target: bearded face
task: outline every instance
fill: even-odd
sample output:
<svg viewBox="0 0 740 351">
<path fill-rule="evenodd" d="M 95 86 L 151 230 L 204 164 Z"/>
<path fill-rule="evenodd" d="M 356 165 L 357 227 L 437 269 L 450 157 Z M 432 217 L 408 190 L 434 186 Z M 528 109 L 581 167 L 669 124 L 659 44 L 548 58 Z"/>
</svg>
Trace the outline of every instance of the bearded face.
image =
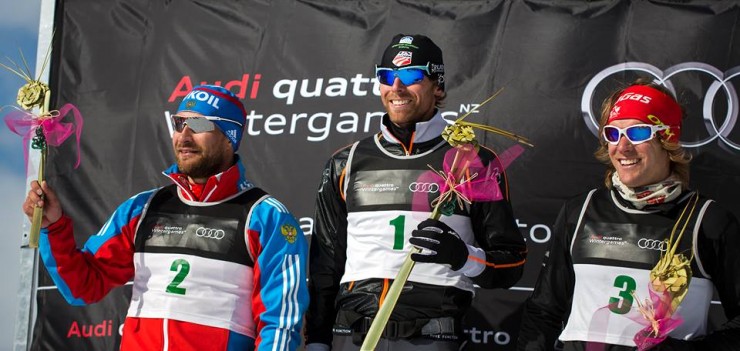
<svg viewBox="0 0 740 351">
<path fill-rule="evenodd" d="M 229 141 L 223 133 L 217 128 L 211 131 L 195 133 L 190 127 L 184 126 L 180 132 L 175 131 L 172 139 L 173 147 L 178 167 L 181 172 L 189 177 L 191 181 L 198 183 L 204 183 L 211 176 L 223 172 L 233 164 L 234 156 L 233 150 Z"/>
<path fill-rule="evenodd" d="M 178 167 L 182 173 L 193 179 L 207 178 L 213 175 L 224 171 L 230 166 L 233 155 L 231 148 L 227 140 L 224 141 L 228 148 L 220 148 L 219 145 L 211 145 L 207 143 L 199 145 L 194 139 L 186 139 L 175 145 L 175 153 Z M 221 135 L 222 139 L 226 138 Z M 221 132 L 214 132 L 219 134 Z"/>
</svg>

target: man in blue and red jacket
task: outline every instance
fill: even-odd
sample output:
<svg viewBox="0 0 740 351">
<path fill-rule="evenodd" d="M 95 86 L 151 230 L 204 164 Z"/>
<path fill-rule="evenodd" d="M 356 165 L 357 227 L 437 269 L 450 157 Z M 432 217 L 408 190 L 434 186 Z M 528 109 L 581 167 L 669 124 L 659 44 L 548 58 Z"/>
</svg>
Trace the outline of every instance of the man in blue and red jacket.
<svg viewBox="0 0 740 351">
<path fill-rule="evenodd" d="M 31 218 L 35 205 L 45 210 L 40 240 L 40 254 L 60 292 L 71 305 L 84 305 L 99 301 L 113 288 L 133 280 L 132 298 L 123 330 L 121 350 L 294 350 L 299 346 L 302 317 L 308 303 L 306 280 L 307 242 L 297 222 L 285 206 L 245 179 L 245 169 L 237 153 L 245 122 L 245 109 L 236 96 L 223 87 L 205 85 L 196 87 L 182 100 L 177 113 L 169 117 L 173 130 L 172 143 L 177 162 L 164 172 L 175 184 L 137 194 L 121 204 L 96 235 L 91 236 L 80 251 L 76 247 L 71 219 L 65 215 L 56 194 L 46 183 L 33 182 L 22 209 Z"/>
</svg>

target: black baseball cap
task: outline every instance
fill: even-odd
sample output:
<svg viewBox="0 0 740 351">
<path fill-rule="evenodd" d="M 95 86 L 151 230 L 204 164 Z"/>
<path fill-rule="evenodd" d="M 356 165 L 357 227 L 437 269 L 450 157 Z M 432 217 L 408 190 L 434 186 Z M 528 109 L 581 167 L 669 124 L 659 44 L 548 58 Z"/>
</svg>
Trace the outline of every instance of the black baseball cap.
<svg viewBox="0 0 740 351">
<path fill-rule="evenodd" d="M 440 48 L 429 38 L 423 35 L 417 34 L 412 35 L 402 34 L 397 34 L 393 38 L 385 50 L 380 63 L 377 67 L 392 68 L 400 68 L 408 66 L 428 66 L 429 74 L 430 79 L 436 80 L 441 89 L 444 90 L 444 66 L 442 52 Z"/>
</svg>

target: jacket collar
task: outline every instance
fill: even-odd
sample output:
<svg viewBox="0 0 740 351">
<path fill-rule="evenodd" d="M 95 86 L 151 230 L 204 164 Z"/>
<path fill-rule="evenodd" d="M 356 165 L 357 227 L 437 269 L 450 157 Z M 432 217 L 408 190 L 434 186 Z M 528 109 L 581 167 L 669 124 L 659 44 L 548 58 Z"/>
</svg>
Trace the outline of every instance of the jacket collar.
<svg viewBox="0 0 740 351">
<path fill-rule="evenodd" d="M 430 120 L 416 123 L 415 128 L 414 136 L 411 143 L 422 143 L 431 140 L 440 136 L 444 128 L 450 124 L 443 118 L 439 109 L 438 108 L 436 113 Z M 384 139 L 392 143 L 396 144 L 400 143 L 396 137 L 391 132 L 385 123 L 381 123 L 381 131 Z M 388 116 L 387 114 L 383 116 L 383 122 L 391 123 L 393 122 L 387 121 Z"/>
<path fill-rule="evenodd" d="M 168 177 L 178 186 L 178 193 L 182 200 L 197 202 L 221 202 L 229 199 L 255 186 L 246 179 L 244 166 L 241 161 L 238 155 L 235 155 L 235 164 L 223 172 L 213 175 L 209 177 L 199 198 L 191 191 L 191 187 L 187 175 L 181 173 L 176 163 L 172 165 L 162 173 Z"/>
</svg>

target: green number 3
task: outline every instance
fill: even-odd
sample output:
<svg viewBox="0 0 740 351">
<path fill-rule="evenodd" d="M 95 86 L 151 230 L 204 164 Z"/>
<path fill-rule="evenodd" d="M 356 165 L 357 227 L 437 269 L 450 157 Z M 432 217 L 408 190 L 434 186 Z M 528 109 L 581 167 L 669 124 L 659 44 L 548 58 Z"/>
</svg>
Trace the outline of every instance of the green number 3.
<svg viewBox="0 0 740 351">
<path fill-rule="evenodd" d="M 609 308 L 613 313 L 620 314 L 625 314 L 629 312 L 633 303 L 633 298 L 632 293 L 636 288 L 636 282 L 632 277 L 624 275 L 620 275 L 615 278 L 614 287 L 622 289 L 618 292 L 619 297 L 611 297 L 609 300 Z"/>
<path fill-rule="evenodd" d="M 176 259 L 172 264 L 169 271 L 178 272 L 170 284 L 166 287 L 166 292 L 176 294 L 185 295 L 187 289 L 178 287 L 184 280 L 189 273 L 190 267 L 190 263 L 183 259 Z"/>
</svg>

